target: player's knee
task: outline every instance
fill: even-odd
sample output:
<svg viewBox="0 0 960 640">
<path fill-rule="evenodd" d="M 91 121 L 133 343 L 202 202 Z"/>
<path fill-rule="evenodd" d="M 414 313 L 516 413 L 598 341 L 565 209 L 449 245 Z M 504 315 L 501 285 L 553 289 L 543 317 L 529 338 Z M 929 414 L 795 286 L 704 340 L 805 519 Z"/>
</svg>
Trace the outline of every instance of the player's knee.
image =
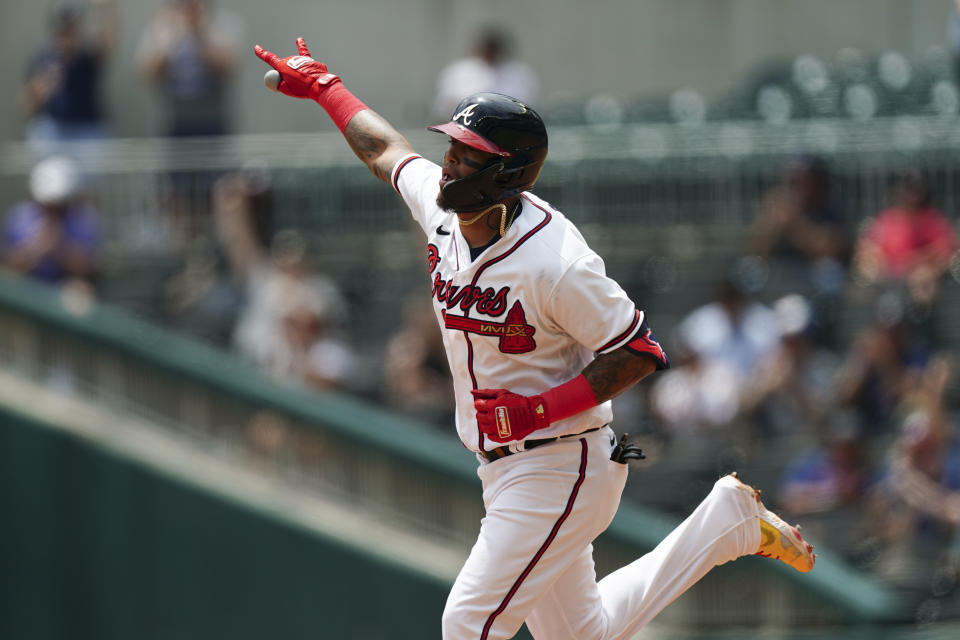
<svg viewBox="0 0 960 640">
<path fill-rule="evenodd" d="M 755 500 L 756 493 L 752 488 L 744 484 L 735 474 L 729 474 L 722 477 L 715 482 L 712 493 L 724 496 L 726 498 L 751 501 Z"/>
<path fill-rule="evenodd" d="M 726 475 L 717 480 L 714 484 L 711 491 L 704 501 L 714 504 L 732 505 L 751 504 L 755 501 L 753 489 L 743 484 L 736 476 L 730 475 Z"/>
<path fill-rule="evenodd" d="M 714 487 L 720 489 L 729 489 L 738 490 L 741 484 L 737 478 L 731 474 L 729 474 L 721 477 L 715 482 Z"/>
</svg>

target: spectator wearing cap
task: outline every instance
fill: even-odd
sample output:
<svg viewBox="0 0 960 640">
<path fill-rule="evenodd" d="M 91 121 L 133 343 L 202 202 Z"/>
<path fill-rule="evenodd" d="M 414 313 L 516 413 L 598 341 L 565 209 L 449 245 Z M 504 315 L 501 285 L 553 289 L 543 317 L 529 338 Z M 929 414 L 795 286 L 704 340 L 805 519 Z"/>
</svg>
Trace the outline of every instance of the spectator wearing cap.
<svg viewBox="0 0 960 640">
<path fill-rule="evenodd" d="M 98 273 L 98 251 L 100 244 L 100 232 L 95 209 L 82 200 L 81 175 L 76 162 L 64 156 L 52 156 L 38 163 L 31 172 L 29 178 L 30 199 L 17 204 L 9 211 L 3 231 L 2 244 L 3 263 L 9 269 L 39 281 L 55 284 L 76 280 L 92 285 Z"/>
<path fill-rule="evenodd" d="M 50 18 L 52 40 L 32 57 L 20 93 L 21 108 L 28 119 L 26 137 L 43 151 L 51 151 L 50 144 L 81 140 L 98 140 L 106 135 L 106 111 L 101 98 L 102 77 L 107 60 L 115 47 L 117 27 L 116 9 L 113 0 L 90 0 L 89 4 L 96 14 L 97 32 L 93 38 L 85 37 L 83 29 L 84 5 L 77 3 L 62 3 L 57 5 Z"/>
</svg>

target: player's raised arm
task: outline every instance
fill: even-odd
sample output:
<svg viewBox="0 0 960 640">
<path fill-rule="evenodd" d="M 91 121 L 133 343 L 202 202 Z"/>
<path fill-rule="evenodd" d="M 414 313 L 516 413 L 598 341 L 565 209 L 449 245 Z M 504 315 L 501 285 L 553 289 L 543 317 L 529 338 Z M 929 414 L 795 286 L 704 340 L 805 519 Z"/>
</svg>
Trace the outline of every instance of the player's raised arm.
<svg viewBox="0 0 960 640">
<path fill-rule="evenodd" d="M 258 45 L 254 48 L 255 54 L 279 73 L 279 78 L 274 76 L 275 87 L 268 76 L 265 82 L 277 91 L 293 97 L 312 99 L 323 107 L 343 134 L 351 148 L 380 180 L 389 181 L 390 173 L 397 161 L 405 155 L 412 153 L 412 149 L 406 139 L 387 122 L 346 89 L 339 77 L 329 72 L 325 64 L 313 59 L 303 37 L 296 40 L 298 55 L 282 58 Z"/>
</svg>

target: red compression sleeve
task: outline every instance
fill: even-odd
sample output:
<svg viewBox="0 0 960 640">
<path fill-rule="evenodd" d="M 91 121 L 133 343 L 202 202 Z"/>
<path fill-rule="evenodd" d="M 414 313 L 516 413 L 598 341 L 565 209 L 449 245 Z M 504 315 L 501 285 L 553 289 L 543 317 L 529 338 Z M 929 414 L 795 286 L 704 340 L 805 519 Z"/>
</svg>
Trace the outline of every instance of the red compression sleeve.
<svg viewBox="0 0 960 640">
<path fill-rule="evenodd" d="M 342 133 L 350 121 L 358 112 L 370 108 L 357 98 L 340 82 L 335 82 L 324 86 L 313 99 L 324 108 Z"/>
<path fill-rule="evenodd" d="M 551 389 L 541 395 L 549 411 L 549 417 L 551 422 L 562 420 L 594 407 L 598 404 L 595 394 L 586 378 L 582 374 L 565 383 Z"/>
</svg>

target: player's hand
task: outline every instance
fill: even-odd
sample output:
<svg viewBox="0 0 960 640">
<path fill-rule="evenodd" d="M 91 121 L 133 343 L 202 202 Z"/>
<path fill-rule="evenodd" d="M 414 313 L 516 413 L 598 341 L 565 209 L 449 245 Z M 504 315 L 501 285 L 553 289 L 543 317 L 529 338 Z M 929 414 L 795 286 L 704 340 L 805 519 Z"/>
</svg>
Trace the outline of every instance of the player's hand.
<svg viewBox="0 0 960 640">
<path fill-rule="evenodd" d="M 478 423 L 480 430 L 495 442 L 500 443 L 521 440 L 535 430 L 547 427 L 550 423 L 549 410 L 546 403 L 541 396 L 525 396 L 510 392 L 505 389 L 483 389 L 470 391 L 474 397 Z"/>
<path fill-rule="evenodd" d="M 296 39 L 298 55 L 282 58 L 258 45 L 253 48 L 257 56 L 280 73 L 281 79 L 278 88 L 280 92 L 293 97 L 302 98 L 316 99 L 327 86 L 340 81 L 340 77 L 328 72 L 327 65 L 313 59 L 303 37 Z"/>
</svg>

